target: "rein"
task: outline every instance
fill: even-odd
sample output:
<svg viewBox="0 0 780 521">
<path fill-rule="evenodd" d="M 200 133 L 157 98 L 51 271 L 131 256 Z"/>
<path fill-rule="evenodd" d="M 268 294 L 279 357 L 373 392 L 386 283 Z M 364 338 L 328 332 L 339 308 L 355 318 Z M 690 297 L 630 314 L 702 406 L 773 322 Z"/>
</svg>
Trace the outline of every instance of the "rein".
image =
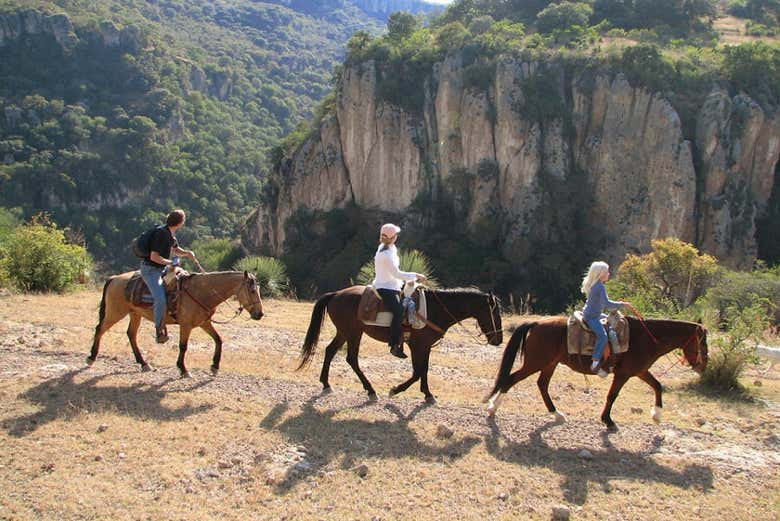
<svg viewBox="0 0 780 521">
<path fill-rule="evenodd" d="M 658 345 L 659 343 L 658 339 L 652 334 L 646 324 L 646 322 L 643 316 L 635 309 L 634 308 L 634 313 L 636 314 L 639 321 L 645 331 L 654 343 L 654 344 Z"/>
<path fill-rule="evenodd" d="M 188 288 L 182 285 L 181 290 L 183 292 L 189 297 L 204 310 L 209 313 L 209 320 L 213 323 L 222 325 L 230 322 L 240 315 L 244 309 L 242 305 L 239 305 L 233 316 L 228 319 L 223 321 L 219 321 L 212 319 L 213 316 L 216 311 L 217 305 L 213 308 L 208 307 L 190 292 Z M 214 294 L 216 293 L 212 288 L 210 293 Z"/>
<path fill-rule="evenodd" d="M 431 292 L 447 314 L 470 336 L 475 339 L 478 343 L 482 343 L 481 335 L 485 335 L 485 345 L 488 345 L 489 342 L 486 334 L 497 332 L 494 318 L 492 312 L 494 308 L 493 304 L 489 302 L 489 307 L 493 329 L 494 330 L 487 333 L 482 332 L 477 324 L 477 335 L 475 335 L 469 331 L 469 329 L 464 326 L 461 321 L 456 318 L 450 311 L 435 292 Z"/>
</svg>

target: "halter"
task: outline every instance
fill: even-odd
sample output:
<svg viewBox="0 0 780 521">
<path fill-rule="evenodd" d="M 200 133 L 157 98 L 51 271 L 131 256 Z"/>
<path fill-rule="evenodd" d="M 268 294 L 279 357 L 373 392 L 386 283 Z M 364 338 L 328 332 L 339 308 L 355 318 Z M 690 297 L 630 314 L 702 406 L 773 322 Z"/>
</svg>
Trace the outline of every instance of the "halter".
<svg viewBox="0 0 780 521">
<path fill-rule="evenodd" d="M 696 366 L 701 365 L 703 357 L 702 356 L 699 332 L 701 328 L 697 323 L 694 332 L 688 339 L 682 348 L 683 352 L 683 356 L 681 359 L 681 364 L 685 366 L 686 360 L 685 353 L 685 349 L 691 341 L 695 339 L 696 352 Z"/>
</svg>

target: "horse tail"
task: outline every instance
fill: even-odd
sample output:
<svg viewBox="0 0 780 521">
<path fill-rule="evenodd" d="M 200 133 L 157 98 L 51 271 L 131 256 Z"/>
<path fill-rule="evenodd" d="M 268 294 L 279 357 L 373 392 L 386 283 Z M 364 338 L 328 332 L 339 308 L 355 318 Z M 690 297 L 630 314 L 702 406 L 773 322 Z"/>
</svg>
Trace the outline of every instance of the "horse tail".
<svg viewBox="0 0 780 521">
<path fill-rule="evenodd" d="M 335 296 L 336 292 L 331 292 L 324 295 L 318 299 L 313 309 L 309 327 L 301 351 L 299 367 L 295 370 L 299 370 L 308 365 L 313 355 L 319 340 L 320 333 L 324 319 L 325 311 L 330 300 Z"/>
<path fill-rule="evenodd" d="M 538 324 L 535 322 L 530 322 L 521 325 L 512 335 L 505 349 L 493 389 L 491 391 L 483 401 L 485 402 L 501 390 L 508 384 L 508 380 L 519 350 L 524 357 L 526 344 L 525 341 L 529 330 Z"/>
<path fill-rule="evenodd" d="M 99 319 L 98 323 L 96 327 L 96 333 L 99 332 L 105 318 L 106 304 L 106 294 L 109 286 L 113 280 L 113 276 L 106 281 L 103 289 L 101 302 L 99 308 Z"/>
</svg>

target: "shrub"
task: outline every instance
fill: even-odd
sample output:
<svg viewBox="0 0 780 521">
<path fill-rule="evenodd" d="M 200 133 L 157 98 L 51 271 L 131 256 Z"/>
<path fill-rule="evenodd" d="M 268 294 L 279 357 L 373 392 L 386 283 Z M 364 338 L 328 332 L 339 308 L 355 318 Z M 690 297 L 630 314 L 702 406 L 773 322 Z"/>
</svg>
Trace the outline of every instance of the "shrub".
<svg viewBox="0 0 780 521">
<path fill-rule="evenodd" d="M 10 282 L 24 291 L 64 291 L 83 278 L 86 272 L 92 270 L 93 262 L 91 257 L 83 246 L 72 244 L 67 241 L 65 231 L 61 229 L 44 214 L 34 218 L 28 223 L 13 229 L 1 246 L 4 252 L 0 254 L 0 263 Z"/>
<path fill-rule="evenodd" d="M 548 33 L 557 29 L 564 30 L 573 26 L 587 26 L 590 18 L 593 14 L 593 8 L 589 5 L 585 3 L 576 3 L 565 1 L 555 4 L 551 4 L 537 14 L 537 27 L 541 33 Z"/>
<path fill-rule="evenodd" d="M 277 259 L 271 257 L 255 256 L 249 256 L 240 260 L 234 265 L 233 269 L 237 271 L 245 271 L 253 273 L 256 277 L 263 296 L 279 297 L 284 295 L 289 292 L 290 286 L 289 281 L 284 264 Z"/>
<path fill-rule="evenodd" d="M 752 272 L 739 272 L 727 271 L 718 284 L 709 289 L 702 300 L 705 307 L 712 310 L 717 316 L 718 325 L 725 325 L 730 318 L 728 313 L 734 310 L 747 308 L 757 302 L 761 302 L 765 304 L 764 314 L 769 317 L 774 325 L 780 325 L 780 296 L 780 275 L 768 270 L 759 270 Z"/>
<path fill-rule="evenodd" d="M 199 261 L 206 271 L 228 270 L 243 256 L 238 242 L 228 239 L 203 239 L 194 241 L 191 248 L 196 254 Z"/>
<path fill-rule="evenodd" d="M 701 378 L 701 384 L 707 387 L 721 391 L 744 391 L 739 381 L 739 377 L 749 363 L 758 363 L 758 359 L 755 353 L 755 348 L 768 324 L 768 320 L 764 311 L 765 304 L 761 302 L 756 302 L 747 308 L 733 308 L 728 310 L 727 329 L 726 334 L 717 336 L 710 344 L 715 348 L 711 351 L 706 369 Z"/>
<path fill-rule="evenodd" d="M 400 262 L 399 270 L 403 271 L 421 273 L 428 277 L 424 284 L 428 287 L 434 288 L 439 286 L 438 282 L 433 275 L 433 270 L 430 259 L 423 253 L 417 250 L 409 250 L 408 252 L 399 252 Z M 372 259 L 364 264 L 356 276 L 355 281 L 358 284 L 368 285 L 371 284 L 375 276 L 374 260 Z"/>
<path fill-rule="evenodd" d="M 677 316 L 683 309 L 688 307 L 716 282 L 720 272 L 715 257 L 700 253 L 695 247 L 676 238 L 668 238 L 663 240 L 652 241 L 652 252 L 641 256 L 629 254 L 618 269 L 618 280 L 609 283 L 610 292 L 614 291 L 616 298 L 631 300 L 638 308 L 648 312 L 658 312 Z"/>
</svg>

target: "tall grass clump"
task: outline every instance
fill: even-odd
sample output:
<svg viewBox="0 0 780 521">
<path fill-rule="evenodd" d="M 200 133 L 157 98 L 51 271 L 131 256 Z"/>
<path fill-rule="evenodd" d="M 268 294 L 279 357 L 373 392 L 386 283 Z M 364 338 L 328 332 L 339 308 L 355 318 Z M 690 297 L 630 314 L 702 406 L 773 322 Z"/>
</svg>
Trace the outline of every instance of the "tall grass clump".
<svg viewBox="0 0 780 521">
<path fill-rule="evenodd" d="M 277 259 L 271 257 L 259 256 L 248 256 L 238 261 L 232 268 L 237 271 L 246 271 L 254 274 L 257 280 L 263 296 L 278 297 L 288 294 L 290 290 L 290 284 L 284 264 Z"/>
</svg>

